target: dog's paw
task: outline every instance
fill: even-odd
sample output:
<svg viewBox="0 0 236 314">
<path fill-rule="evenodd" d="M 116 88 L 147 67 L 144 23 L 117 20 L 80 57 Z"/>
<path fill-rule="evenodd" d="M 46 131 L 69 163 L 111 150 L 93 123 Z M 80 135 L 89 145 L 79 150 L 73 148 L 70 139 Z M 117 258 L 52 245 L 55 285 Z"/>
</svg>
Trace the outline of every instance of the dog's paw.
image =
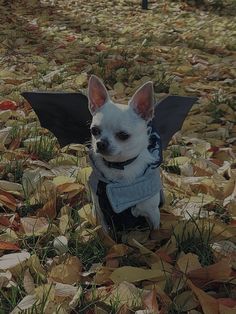
<svg viewBox="0 0 236 314">
<path fill-rule="evenodd" d="M 154 209 L 149 211 L 148 220 L 150 221 L 151 229 L 155 230 L 159 229 L 160 223 L 160 212 L 158 207 Z"/>
<path fill-rule="evenodd" d="M 147 209 L 139 208 L 137 205 L 136 207 L 131 209 L 132 214 L 136 217 L 140 216 L 144 216 L 146 219 L 150 227 L 150 228 L 154 230 L 159 229 L 160 221 L 160 212 L 158 207 L 153 209 Z"/>
<path fill-rule="evenodd" d="M 137 207 L 133 207 L 131 210 L 132 215 L 135 217 L 141 216 L 140 215 L 140 211 Z"/>
</svg>

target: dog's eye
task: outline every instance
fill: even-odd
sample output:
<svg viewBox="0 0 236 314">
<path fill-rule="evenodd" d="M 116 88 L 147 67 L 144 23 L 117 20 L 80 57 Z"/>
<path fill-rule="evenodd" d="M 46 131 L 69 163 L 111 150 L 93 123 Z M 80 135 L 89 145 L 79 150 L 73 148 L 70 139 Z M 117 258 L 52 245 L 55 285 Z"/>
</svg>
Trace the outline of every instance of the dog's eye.
<svg viewBox="0 0 236 314">
<path fill-rule="evenodd" d="M 101 131 L 99 127 L 95 126 L 93 126 L 90 131 L 91 131 L 91 134 L 95 136 L 100 135 Z"/>
<path fill-rule="evenodd" d="M 116 137 L 120 140 L 124 141 L 128 139 L 130 136 L 129 134 L 123 131 L 119 131 L 121 132 L 116 133 Z"/>
</svg>

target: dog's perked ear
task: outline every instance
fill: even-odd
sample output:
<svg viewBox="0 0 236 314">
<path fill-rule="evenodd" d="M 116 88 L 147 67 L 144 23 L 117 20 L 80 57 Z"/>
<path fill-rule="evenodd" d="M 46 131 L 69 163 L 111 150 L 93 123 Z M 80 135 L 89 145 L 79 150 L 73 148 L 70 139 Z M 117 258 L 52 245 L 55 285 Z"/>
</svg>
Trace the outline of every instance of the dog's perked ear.
<svg viewBox="0 0 236 314">
<path fill-rule="evenodd" d="M 92 75 L 89 80 L 88 87 L 88 93 L 89 105 L 89 109 L 92 115 L 98 110 L 109 100 L 109 96 L 107 91 L 106 88 L 102 82 L 97 76 L 93 75 Z"/>
<path fill-rule="evenodd" d="M 150 81 L 140 87 L 135 93 L 131 99 L 128 106 L 132 107 L 135 112 L 142 118 L 147 121 L 151 120 L 153 118 L 154 112 L 154 98 L 153 83 Z"/>
</svg>

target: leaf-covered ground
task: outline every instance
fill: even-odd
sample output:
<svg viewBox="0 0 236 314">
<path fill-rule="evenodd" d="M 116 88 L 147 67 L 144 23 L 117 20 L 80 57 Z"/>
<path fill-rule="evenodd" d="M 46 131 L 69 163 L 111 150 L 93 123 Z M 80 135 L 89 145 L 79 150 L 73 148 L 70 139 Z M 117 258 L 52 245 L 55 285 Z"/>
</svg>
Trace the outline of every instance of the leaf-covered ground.
<svg viewBox="0 0 236 314">
<path fill-rule="evenodd" d="M 236 61 L 235 3 L 229 0 L 225 9 L 220 6 L 223 1 L 209 1 L 208 5 L 197 8 L 193 3 L 159 0 L 150 2 L 148 11 L 141 11 L 139 0 L 79 0 L 38 1 L 13 0 L 1 2 L 0 61 L 0 240 L 0 313 L 186 313 L 227 314 L 236 312 L 236 157 L 236 113 L 235 109 L 236 81 Z M 116 243 L 97 226 L 91 211 L 91 202 L 86 179 L 90 172 L 86 149 L 78 145 L 60 148 L 52 134 L 41 128 L 34 113 L 20 95 L 22 91 L 40 90 L 85 91 L 90 74 L 96 74 L 104 80 L 113 98 L 125 102 L 144 81 L 153 80 L 157 99 L 169 94 L 198 96 L 199 100 L 190 113 L 181 131 L 174 138 L 166 151 L 162 172 L 166 201 L 161 214 L 161 229 L 151 236 L 148 230 L 130 232 L 122 235 L 122 242 Z"/>
</svg>

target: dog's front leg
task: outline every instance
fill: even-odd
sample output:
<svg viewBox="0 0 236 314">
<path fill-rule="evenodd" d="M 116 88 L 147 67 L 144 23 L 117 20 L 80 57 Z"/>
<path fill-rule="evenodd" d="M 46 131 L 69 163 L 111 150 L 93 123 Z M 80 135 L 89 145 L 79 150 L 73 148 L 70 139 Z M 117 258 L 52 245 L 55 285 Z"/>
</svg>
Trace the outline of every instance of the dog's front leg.
<svg viewBox="0 0 236 314">
<path fill-rule="evenodd" d="M 136 217 L 140 216 L 144 216 L 147 220 L 149 224 L 151 229 L 159 229 L 160 223 L 160 212 L 159 208 L 160 200 L 160 193 L 158 193 L 149 199 L 137 204 L 132 210 L 132 214 Z"/>
</svg>

